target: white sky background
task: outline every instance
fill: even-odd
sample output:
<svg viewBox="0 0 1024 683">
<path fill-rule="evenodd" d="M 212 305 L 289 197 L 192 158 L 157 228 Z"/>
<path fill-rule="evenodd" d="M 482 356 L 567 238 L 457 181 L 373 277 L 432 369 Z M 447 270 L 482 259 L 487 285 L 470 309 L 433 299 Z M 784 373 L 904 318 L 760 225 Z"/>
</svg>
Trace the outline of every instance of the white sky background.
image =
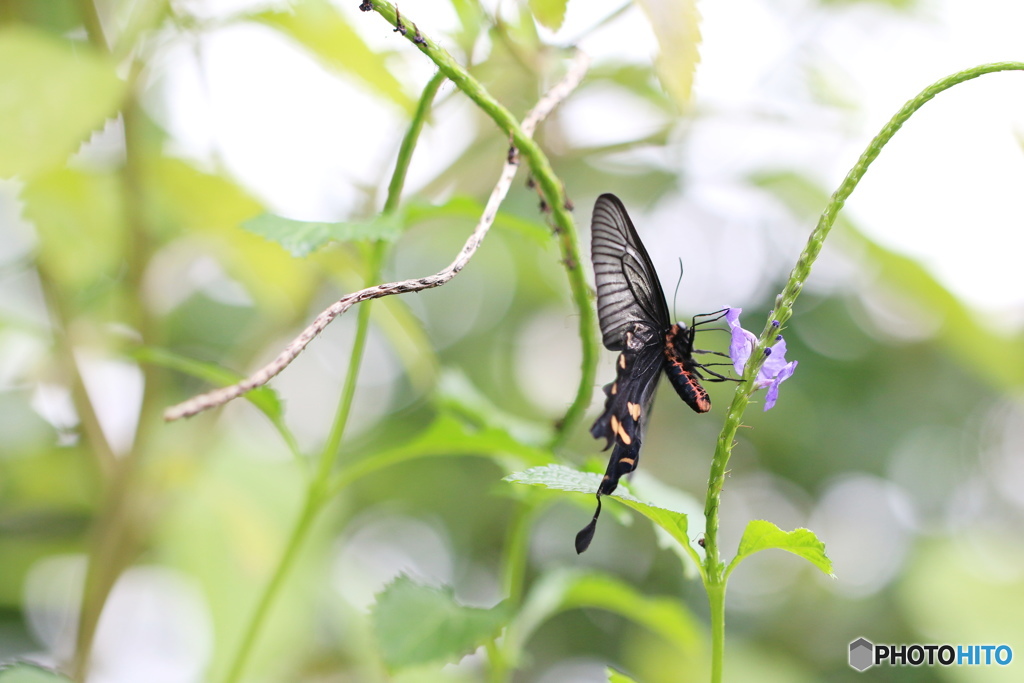
<svg viewBox="0 0 1024 683">
<path fill-rule="evenodd" d="M 756 169 L 793 169 L 833 190 L 875 133 L 903 103 L 932 82 L 955 71 L 991 61 L 1024 60 L 1024 3 L 1016 0 L 926 0 L 912 16 L 869 3 L 825 11 L 811 0 L 701 1 L 703 39 L 693 101 L 698 110 L 732 113 L 740 120 L 757 111 L 808 123 L 783 135 L 770 128 L 694 131 L 684 162 L 688 188 L 723 189 Z M 316 62 L 264 28 L 244 25 L 208 33 L 198 50 L 182 47 L 167 55 L 174 65 L 162 88 L 170 107 L 168 124 L 182 153 L 207 159 L 215 156 L 275 210 L 299 218 L 337 219 L 367 208 L 355 206 L 357 186 L 377 185 L 386 180 L 404 124 L 400 115 L 353 84 L 322 71 Z M 1016 136 L 1024 136 L 1024 73 L 990 74 L 944 93 L 923 108 L 887 147 L 849 201 L 846 211 L 876 240 L 915 257 L 969 303 L 1020 322 L 1024 305 L 1024 218 L 1017 209 L 1024 186 L 1024 152 Z M 652 58 L 653 37 L 639 8 L 634 8 L 581 44 L 597 61 L 610 58 L 643 62 Z M 414 191 L 466 144 L 458 141 L 465 114 L 463 98 L 452 97 L 424 136 L 425 153 L 414 159 L 409 186 Z M 856 108 L 856 115 L 840 120 L 806 97 L 793 65 L 818 68 Z M 622 5 L 620 0 L 574 0 L 555 42 L 569 45 L 577 34 Z M 446 0 L 409 0 L 401 5 L 431 36 L 442 37 L 457 21 Z M 369 43 L 401 51 L 403 40 L 378 18 L 359 13 L 356 0 L 340 4 Z M 622 113 L 613 107 L 590 107 L 576 127 L 581 131 L 623 130 Z M 416 88 L 432 71 L 432 64 L 411 48 L 399 78 Z M 267 3 L 224 0 L 185 5 L 211 12 L 229 12 Z M 589 213 L 578 209 L 577 220 L 585 222 Z M 195 55 L 202 55 L 203 73 L 196 67 Z"/>
</svg>

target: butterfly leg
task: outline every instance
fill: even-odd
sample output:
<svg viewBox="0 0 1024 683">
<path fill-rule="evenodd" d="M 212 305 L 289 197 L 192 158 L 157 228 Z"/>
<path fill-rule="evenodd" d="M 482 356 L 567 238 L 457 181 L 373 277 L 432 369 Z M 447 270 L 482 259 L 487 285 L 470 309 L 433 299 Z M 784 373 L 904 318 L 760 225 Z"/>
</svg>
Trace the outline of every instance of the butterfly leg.
<svg viewBox="0 0 1024 683">
<path fill-rule="evenodd" d="M 694 315 L 691 321 L 691 328 L 695 328 L 701 325 L 710 324 L 722 319 L 729 310 L 729 308 L 725 308 L 709 313 Z"/>
</svg>

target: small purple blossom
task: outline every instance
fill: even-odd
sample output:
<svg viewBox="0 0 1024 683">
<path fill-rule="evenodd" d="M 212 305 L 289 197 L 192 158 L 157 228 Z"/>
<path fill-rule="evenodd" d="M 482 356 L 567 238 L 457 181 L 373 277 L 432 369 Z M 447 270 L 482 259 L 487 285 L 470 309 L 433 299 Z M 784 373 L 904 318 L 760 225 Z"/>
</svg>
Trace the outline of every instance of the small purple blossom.
<svg viewBox="0 0 1024 683">
<path fill-rule="evenodd" d="M 766 358 L 758 373 L 754 383 L 755 389 L 767 388 L 764 411 L 771 409 L 776 403 L 780 384 L 794 374 L 798 361 L 786 362 L 786 343 L 780 334 L 773 346 L 764 350 Z M 729 353 L 737 374 L 742 375 L 748 361 L 757 343 L 757 337 L 752 333 L 742 328 L 739 322 L 740 308 L 729 308 L 725 315 L 732 334 Z"/>
</svg>

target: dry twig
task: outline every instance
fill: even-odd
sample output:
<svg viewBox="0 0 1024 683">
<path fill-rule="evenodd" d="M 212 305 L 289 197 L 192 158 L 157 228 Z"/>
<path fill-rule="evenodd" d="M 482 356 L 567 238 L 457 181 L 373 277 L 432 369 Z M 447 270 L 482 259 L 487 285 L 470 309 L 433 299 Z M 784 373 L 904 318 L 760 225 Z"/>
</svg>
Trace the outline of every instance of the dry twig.
<svg viewBox="0 0 1024 683">
<path fill-rule="evenodd" d="M 256 388 L 264 385 L 281 372 L 303 351 L 305 347 L 335 319 L 359 302 L 391 295 L 419 291 L 440 286 L 448 282 L 463 269 L 478 248 L 497 215 L 500 205 L 507 195 L 518 167 L 518 155 L 511 149 L 507 161 L 486 205 L 478 224 L 453 262 L 438 273 L 422 278 L 382 284 L 346 295 L 325 310 L 269 363 L 241 382 L 201 394 L 167 409 L 163 419 L 170 421 L 192 416 L 204 411 L 224 404 Z M 540 122 L 580 84 L 589 64 L 589 59 L 584 52 L 577 52 L 566 74 L 537 104 L 527 115 L 521 126 L 526 135 L 531 136 Z"/>
</svg>

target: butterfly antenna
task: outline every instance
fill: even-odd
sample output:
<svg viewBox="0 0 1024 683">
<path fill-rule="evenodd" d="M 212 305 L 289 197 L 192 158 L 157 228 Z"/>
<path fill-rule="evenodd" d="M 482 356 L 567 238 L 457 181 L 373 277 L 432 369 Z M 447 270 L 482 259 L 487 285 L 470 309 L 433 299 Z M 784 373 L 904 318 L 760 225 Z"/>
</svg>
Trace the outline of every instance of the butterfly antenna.
<svg viewBox="0 0 1024 683">
<path fill-rule="evenodd" d="M 575 539 L 575 548 L 577 553 L 580 554 L 587 550 L 592 540 L 596 530 L 596 526 L 601 510 L 601 494 L 597 493 L 597 508 L 593 518 L 577 535 Z"/>
<path fill-rule="evenodd" d="M 674 291 L 673 298 L 673 316 L 676 316 L 676 301 L 678 293 L 679 288 L 683 277 L 684 271 L 683 263 L 681 257 L 679 259 L 679 277 Z"/>
</svg>

